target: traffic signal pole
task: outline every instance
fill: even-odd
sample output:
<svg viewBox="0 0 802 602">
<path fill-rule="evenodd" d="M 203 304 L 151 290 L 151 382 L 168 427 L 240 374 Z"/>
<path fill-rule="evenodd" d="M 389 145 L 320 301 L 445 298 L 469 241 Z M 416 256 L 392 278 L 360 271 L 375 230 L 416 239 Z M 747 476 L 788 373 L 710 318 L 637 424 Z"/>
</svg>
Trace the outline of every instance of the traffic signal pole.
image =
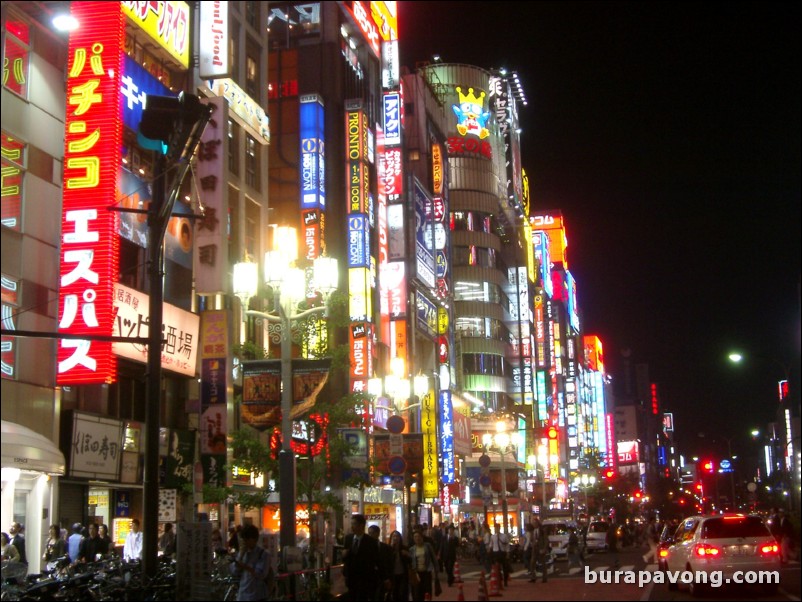
<svg viewBox="0 0 802 602">
<path fill-rule="evenodd" d="M 162 370 L 161 364 L 164 288 L 164 238 L 174 205 L 203 131 L 211 117 L 212 107 L 200 103 L 197 97 L 182 93 L 178 97 L 146 96 L 138 143 L 156 151 L 155 172 L 151 205 L 148 212 L 148 247 L 149 305 L 144 476 L 143 493 L 143 532 L 142 566 L 145 576 L 155 577 L 158 567 L 159 444 Z M 168 170 L 173 171 L 172 167 L 176 168 L 168 191 L 166 180 Z"/>
<path fill-rule="evenodd" d="M 156 176 L 153 183 L 152 204 L 148 213 L 148 232 L 149 318 L 147 367 L 147 388 L 146 405 L 143 519 L 143 543 L 142 556 L 144 573 L 151 577 L 156 574 L 158 559 L 159 450 L 161 383 L 161 360 L 163 309 L 164 248 L 163 241 L 169 213 L 165 219 L 162 209 L 165 201 L 166 156 L 156 152 L 155 171 Z"/>
</svg>

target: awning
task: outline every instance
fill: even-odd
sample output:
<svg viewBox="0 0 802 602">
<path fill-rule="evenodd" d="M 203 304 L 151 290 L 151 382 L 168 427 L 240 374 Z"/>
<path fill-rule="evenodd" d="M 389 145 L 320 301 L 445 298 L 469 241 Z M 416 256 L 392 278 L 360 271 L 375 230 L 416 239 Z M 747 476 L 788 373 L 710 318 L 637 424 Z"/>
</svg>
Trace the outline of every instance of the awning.
<svg viewBox="0 0 802 602">
<path fill-rule="evenodd" d="M 65 471 L 65 460 L 63 455 L 53 442 L 42 435 L 30 429 L 9 421 L 2 420 L 2 467 L 34 471 L 55 475 L 63 475 Z"/>
</svg>

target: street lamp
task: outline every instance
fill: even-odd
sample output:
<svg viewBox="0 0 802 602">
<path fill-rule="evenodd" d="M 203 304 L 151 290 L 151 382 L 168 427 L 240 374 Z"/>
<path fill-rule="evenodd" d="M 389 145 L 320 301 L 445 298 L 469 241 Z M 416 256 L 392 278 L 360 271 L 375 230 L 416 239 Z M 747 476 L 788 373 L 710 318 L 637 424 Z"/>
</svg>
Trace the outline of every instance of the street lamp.
<svg viewBox="0 0 802 602">
<path fill-rule="evenodd" d="M 754 354 L 753 357 L 767 361 L 779 367 L 782 371 L 783 379 L 777 382 L 778 388 L 778 421 L 784 423 L 785 458 L 784 468 L 788 484 L 793 493 L 791 497 L 791 508 L 796 509 L 800 508 L 799 465 L 793 446 L 794 432 L 793 422 L 794 418 L 792 414 L 798 412 L 791 403 L 789 386 L 790 380 L 790 371 L 789 366 L 774 357 Z M 746 358 L 740 353 L 735 352 L 728 354 L 729 360 L 734 363 L 740 363 Z"/>
<path fill-rule="evenodd" d="M 368 393 L 375 397 L 374 409 L 382 409 L 386 411 L 391 411 L 396 420 L 401 419 L 400 414 L 422 405 L 421 401 L 413 403 L 409 404 L 411 391 L 419 400 L 423 400 L 429 391 L 429 378 L 425 375 L 419 374 L 412 378 L 407 377 L 406 364 L 403 358 L 397 357 L 390 360 L 390 372 L 383 377 L 375 377 L 368 380 Z M 404 474 L 404 493 L 402 507 L 403 525 L 401 531 L 406 534 L 410 523 L 408 486 Z M 394 437 L 399 442 L 403 442 L 404 435 L 395 429 L 389 435 L 392 448 Z M 386 394 L 386 400 L 390 405 L 378 404 L 379 398 Z M 406 399 L 406 403 L 402 408 L 399 404 Z M 404 424 L 409 418 L 403 418 Z"/>
<path fill-rule="evenodd" d="M 585 509 L 589 515 L 587 490 L 595 486 L 597 479 L 595 475 L 591 475 L 584 473 L 575 477 L 574 486 L 583 491 L 585 500 Z"/>
<path fill-rule="evenodd" d="M 497 424 L 497 431 L 495 434 L 485 433 L 482 438 L 482 442 L 486 448 L 494 447 L 498 450 L 501 461 L 501 477 L 502 485 L 501 496 L 504 532 L 509 534 L 508 508 L 505 457 L 505 453 L 508 449 L 518 445 L 520 437 L 517 432 L 507 433 L 507 424 L 502 421 Z"/>
<path fill-rule="evenodd" d="M 258 270 L 255 263 L 246 261 L 235 264 L 233 272 L 233 290 L 242 302 L 243 316 L 253 316 L 278 324 L 281 343 L 281 379 L 282 385 L 281 408 L 281 427 L 282 445 L 279 455 L 279 467 L 281 478 L 281 487 L 279 493 L 280 525 L 280 543 L 282 548 L 295 546 L 296 540 L 296 521 L 295 511 L 296 489 L 295 455 L 291 448 L 292 432 L 292 421 L 290 415 L 292 407 L 292 322 L 316 315 L 322 315 L 326 312 L 325 300 L 336 290 L 338 282 L 338 268 L 336 258 L 318 257 L 313 265 L 312 289 L 323 295 L 324 305 L 298 312 L 298 304 L 307 297 L 306 271 L 294 266 L 297 256 L 297 240 L 294 228 L 282 227 L 275 230 L 274 249 L 265 253 L 264 270 L 265 283 L 273 289 L 275 314 L 248 309 L 250 298 L 256 295 L 258 284 Z"/>
</svg>

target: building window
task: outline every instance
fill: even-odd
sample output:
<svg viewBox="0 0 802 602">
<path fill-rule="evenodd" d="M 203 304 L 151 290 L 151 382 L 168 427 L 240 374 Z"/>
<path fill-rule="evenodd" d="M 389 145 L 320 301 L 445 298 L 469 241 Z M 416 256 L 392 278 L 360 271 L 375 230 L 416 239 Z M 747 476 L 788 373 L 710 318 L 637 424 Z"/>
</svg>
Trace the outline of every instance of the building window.
<svg viewBox="0 0 802 602">
<path fill-rule="evenodd" d="M 246 183 L 254 189 L 260 192 L 260 146 L 254 138 L 246 134 L 246 156 L 245 160 L 246 174 Z"/>
<path fill-rule="evenodd" d="M 229 139 L 228 150 L 229 170 L 231 174 L 239 176 L 240 172 L 239 166 L 240 160 L 240 128 L 238 124 L 229 118 L 228 123 L 228 135 Z"/>
<path fill-rule="evenodd" d="M 258 28 L 259 22 L 259 8 L 260 2 L 250 1 L 245 2 L 246 22 L 254 28 Z"/>
<path fill-rule="evenodd" d="M 8 19 L 5 25 L 5 36 L 3 54 L 4 61 L 3 74 L 3 87 L 27 99 L 28 85 L 29 57 L 30 43 L 30 33 L 27 23 L 16 19 Z"/>
<path fill-rule="evenodd" d="M 259 257 L 259 248 L 260 217 L 260 206 L 250 199 L 246 199 L 245 230 L 245 251 L 248 256 L 253 257 Z"/>
<path fill-rule="evenodd" d="M 260 102 L 261 97 L 260 90 L 260 57 L 261 51 L 259 45 L 253 42 L 249 35 L 246 44 L 246 61 L 245 86 L 247 94 L 257 102 Z"/>
<path fill-rule="evenodd" d="M 1 306 L 2 316 L 2 327 L 7 330 L 16 330 L 16 316 L 19 305 L 20 286 L 20 282 L 3 274 L 1 279 L 2 283 L 2 302 Z M 3 336 L 1 344 L 2 356 L 2 379 L 17 379 L 16 364 L 16 337 L 11 337 Z"/>
<path fill-rule="evenodd" d="M 1 203 L 2 225 L 18 232 L 21 228 L 21 222 L 23 191 L 23 185 L 27 155 L 27 144 L 23 141 L 2 131 L 2 192 Z"/>
</svg>

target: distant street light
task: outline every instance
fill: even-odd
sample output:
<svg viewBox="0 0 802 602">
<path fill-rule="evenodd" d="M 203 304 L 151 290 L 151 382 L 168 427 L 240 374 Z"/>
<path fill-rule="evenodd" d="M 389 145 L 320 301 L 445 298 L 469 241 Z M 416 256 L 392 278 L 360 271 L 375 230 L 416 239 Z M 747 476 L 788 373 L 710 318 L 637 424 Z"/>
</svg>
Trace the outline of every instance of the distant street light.
<svg viewBox="0 0 802 602">
<path fill-rule="evenodd" d="M 503 528 L 505 533 L 509 534 L 508 504 L 507 495 L 506 470 L 505 463 L 505 452 L 512 449 L 519 443 L 520 437 L 517 432 L 510 433 L 506 432 L 508 427 L 506 423 L 502 421 L 497 424 L 497 430 L 496 434 L 486 433 L 482 436 L 482 441 L 486 448 L 490 448 L 494 447 L 498 450 L 501 461 L 501 479 L 502 483 L 501 496 L 503 519 Z"/>
</svg>

